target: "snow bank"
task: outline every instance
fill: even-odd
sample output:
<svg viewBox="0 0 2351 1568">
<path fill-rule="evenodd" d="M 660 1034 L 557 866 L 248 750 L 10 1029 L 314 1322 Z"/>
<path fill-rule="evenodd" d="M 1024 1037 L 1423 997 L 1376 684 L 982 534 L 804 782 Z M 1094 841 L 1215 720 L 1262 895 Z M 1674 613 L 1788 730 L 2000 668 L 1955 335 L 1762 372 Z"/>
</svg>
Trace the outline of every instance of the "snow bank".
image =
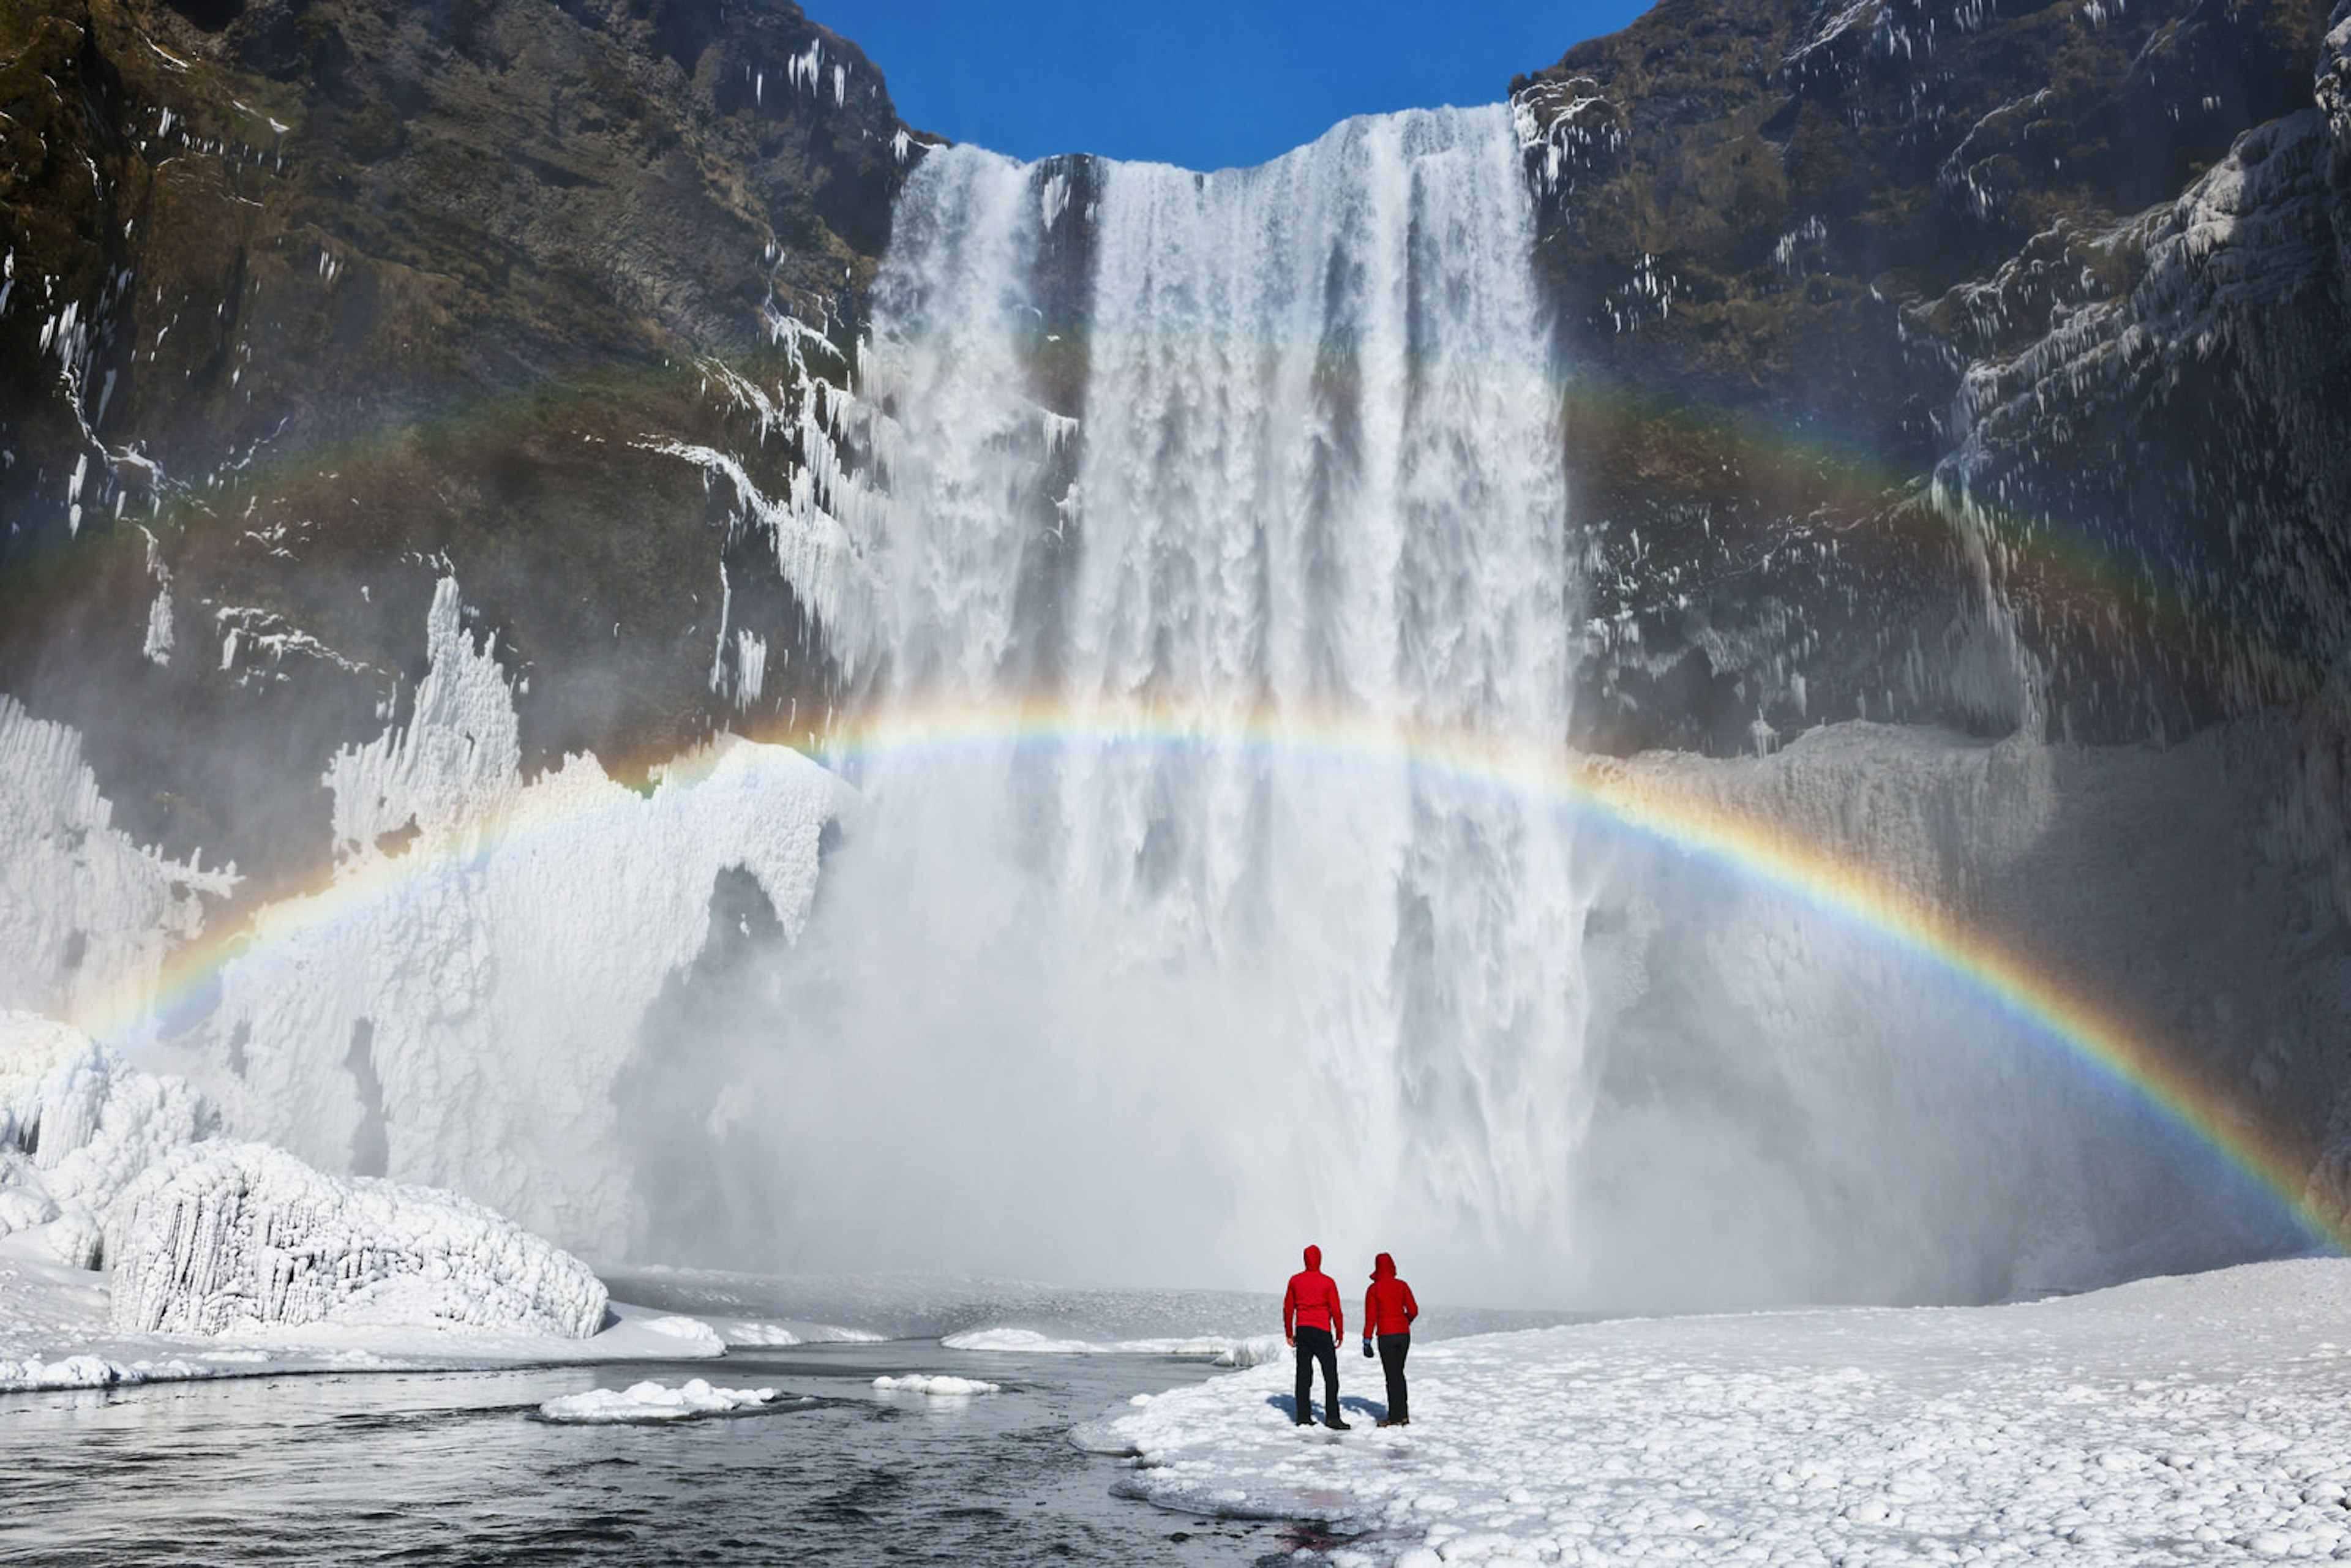
<svg viewBox="0 0 2351 1568">
<path fill-rule="evenodd" d="M 786 1347 L 804 1343 L 803 1336 L 783 1324 L 769 1322 L 737 1320 L 716 1324 L 716 1331 L 727 1347 Z"/>
<path fill-rule="evenodd" d="M 698 1319 L 676 1313 L 643 1319 L 637 1325 L 643 1330 L 679 1343 L 675 1348 L 679 1354 L 722 1355 L 726 1348 L 726 1339 L 717 1329 Z"/>
<path fill-rule="evenodd" d="M 620 1392 L 602 1388 L 546 1401 L 538 1407 L 541 1417 L 551 1422 L 577 1424 L 650 1423 L 674 1421 L 757 1407 L 773 1401 L 778 1393 L 775 1388 L 731 1389 L 714 1386 L 702 1378 L 694 1378 L 674 1389 L 655 1381 L 642 1381 Z"/>
<path fill-rule="evenodd" d="M 584 1264 L 490 1211 L 457 1196 L 369 1178 L 327 1176 L 282 1151 L 259 1145 L 217 1142 L 183 1149 L 149 1170 L 122 1197 L 108 1248 L 115 1270 L 111 1322 L 120 1332 L 207 1334 L 273 1325 L 323 1323 L 461 1326 L 586 1338 L 601 1325 L 606 1309 L 606 1290 Z"/>
<path fill-rule="evenodd" d="M 1343 1369 L 1343 1402 L 1360 1415 L 1345 1437 L 1289 1424 L 1290 1366 L 1270 1366 L 1168 1392 L 1079 1429 L 1081 1447 L 1139 1457 L 1119 1490 L 1171 1508 L 1224 1516 L 1319 1520 L 1355 1540 L 1327 1556 L 1339 1565 L 1536 1561 L 1567 1563 L 2027 1560 L 2121 1565 L 2223 1556 L 2351 1553 L 2351 1260 L 2267 1263 L 2021 1306 L 1898 1311 L 1863 1309 L 1611 1322 L 1416 1345 L 1411 1359 L 1413 1425 L 1379 1431 L 1369 1424 L 1380 1378 Z"/>
<path fill-rule="evenodd" d="M 1152 1337 L 1107 1341 L 1056 1337 L 1023 1328 L 988 1328 L 951 1334 L 941 1340 L 945 1348 L 970 1351 L 1049 1354 L 1126 1354 L 1206 1358 L 1221 1366 L 1249 1367 L 1270 1359 L 1284 1347 L 1280 1335 Z"/>
<path fill-rule="evenodd" d="M 962 1397 L 999 1393 L 1001 1386 L 994 1383 L 965 1378 L 950 1375 L 910 1375 L 899 1377 L 879 1376 L 873 1380 L 872 1386 L 879 1391 L 919 1394 L 939 1397 Z"/>
<path fill-rule="evenodd" d="M 638 1050 L 642 1021 L 672 977 L 704 949 L 716 880 L 739 867 L 756 880 L 788 931 L 798 932 L 814 893 L 820 831 L 853 794 L 830 773 L 789 749 L 726 737 L 656 770 L 649 794 L 611 779 L 592 757 L 573 757 L 533 780 L 522 778 L 517 713 L 494 641 L 466 630 L 456 582 L 442 580 L 428 617 L 429 674 L 416 686 L 410 721 L 336 757 L 327 771 L 339 867 L 329 888 L 261 909 L 244 953 L 222 969 L 217 1006 L 172 1041 L 187 1071 L 241 1133 L 279 1144 L 318 1166 L 459 1189 L 543 1235 L 609 1256 L 629 1249 L 639 1207 L 613 1086 Z"/>
<path fill-rule="evenodd" d="M 61 1261 L 77 1268 L 95 1268 L 100 1260 L 102 1237 L 123 1190 L 150 1165 L 212 1131 L 212 1112 L 184 1082 L 130 1069 L 71 1027 L 28 1013 L 0 1013 L 0 1236 L 43 1227 L 49 1248 Z"/>
<path fill-rule="evenodd" d="M 176 945 L 195 936 L 204 923 L 200 894 L 228 895 L 238 882 L 233 869 L 206 872 L 199 857 L 183 864 L 141 846 L 111 824 L 112 809 L 82 757 L 79 735 L 69 727 L 36 719 L 15 699 L 0 694 L 0 1009 L 26 1009 L 63 1016 L 152 992 L 162 958 Z"/>
</svg>

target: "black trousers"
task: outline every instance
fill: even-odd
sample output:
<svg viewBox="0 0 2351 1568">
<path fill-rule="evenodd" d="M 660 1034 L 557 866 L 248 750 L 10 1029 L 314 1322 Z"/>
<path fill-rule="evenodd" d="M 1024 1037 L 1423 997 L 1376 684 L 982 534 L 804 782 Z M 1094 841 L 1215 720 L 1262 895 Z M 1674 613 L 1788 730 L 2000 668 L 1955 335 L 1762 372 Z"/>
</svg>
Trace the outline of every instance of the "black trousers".
<svg viewBox="0 0 2351 1568">
<path fill-rule="evenodd" d="M 1341 1419 L 1339 1401 L 1335 1343 L 1329 1330 L 1299 1325 L 1294 1332 L 1296 1360 L 1296 1420 L 1311 1421 L 1313 1414 L 1310 1399 L 1314 1362 L 1321 1363 L 1325 1394 L 1324 1420 L 1328 1422 Z"/>
<path fill-rule="evenodd" d="M 1393 1421 L 1408 1420 L 1407 1389 L 1404 1368 L 1410 1343 L 1409 1333 L 1382 1334 L 1378 1339 L 1378 1352 L 1385 1379 L 1388 1418 Z"/>
</svg>

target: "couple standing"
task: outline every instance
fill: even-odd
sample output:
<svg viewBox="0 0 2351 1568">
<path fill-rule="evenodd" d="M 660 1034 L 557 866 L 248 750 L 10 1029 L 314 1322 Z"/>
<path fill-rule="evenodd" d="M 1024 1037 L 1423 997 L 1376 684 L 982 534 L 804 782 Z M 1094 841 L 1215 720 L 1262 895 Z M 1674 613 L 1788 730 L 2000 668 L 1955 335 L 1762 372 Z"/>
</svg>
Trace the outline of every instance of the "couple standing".
<svg viewBox="0 0 2351 1568">
<path fill-rule="evenodd" d="M 1337 1382 L 1336 1342 L 1344 1335 L 1343 1310 L 1335 1282 L 1321 1270 L 1322 1249 L 1310 1244 L 1304 1250 L 1305 1269 L 1290 1280 L 1283 1304 L 1285 1339 L 1296 1351 L 1295 1422 L 1301 1426 L 1312 1423 L 1311 1392 L 1314 1362 L 1322 1364 L 1325 1397 L 1323 1425 L 1337 1430 L 1351 1429 L 1341 1415 Z M 1396 1275 L 1392 1256 L 1378 1253 L 1364 1301 L 1364 1354 L 1371 1357 L 1375 1335 L 1387 1388 L 1387 1413 L 1378 1427 L 1408 1425 L 1408 1408 L 1404 1368 L 1417 1306 L 1409 1286 Z"/>
</svg>

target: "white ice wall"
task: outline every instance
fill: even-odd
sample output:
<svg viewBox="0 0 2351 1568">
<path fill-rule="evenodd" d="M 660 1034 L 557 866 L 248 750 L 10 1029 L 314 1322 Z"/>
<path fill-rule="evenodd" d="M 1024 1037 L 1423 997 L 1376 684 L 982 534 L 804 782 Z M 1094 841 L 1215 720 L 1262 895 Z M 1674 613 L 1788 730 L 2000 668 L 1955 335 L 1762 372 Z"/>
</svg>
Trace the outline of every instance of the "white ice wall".
<svg viewBox="0 0 2351 1568">
<path fill-rule="evenodd" d="M 233 871 L 204 871 L 200 857 L 183 864 L 138 844 L 112 824 L 112 808 L 81 754 L 80 735 L 71 727 L 34 718 L 14 699 L 0 694 L 0 1007 L 75 1017 L 151 992 L 164 955 L 201 929 L 204 914 L 198 894 L 227 894 L 237 882 Z"/>
<path fill-rule="evenodd" d="M 831 775 L 790 750 L 725 737 L 658 770 L 650 794 L 612 780 L 593 758 L 575 757 L 534 780 L 519 776 L 515 708 L 492 644 L 465 630 L 456 582 L 442 582 L 428 626 L 431 663 L 409 722 L 336 758 L 328 770 L 340 865 L 329 887 L 260 910 L 243 952 L 220 970 L 218 1006 L 177 1041 L 172 1061 L 199 1079 L 238 1134 L 280 1144 L 328 1171 L 348 1170 L 373 1140 L 371 1087 L 381 1098 L 381 1175 L 459 1190 L 569 1246 L 616 1252 L 628 1239 L 634 1197 L 612 1141 L 622 1115 L 611 1085 L 637 1048 L 639 1023 L 670 976 L 702 950 L 716 877 L 738 866 L 756 878 L 789 929 L 797 930 L 813 896 L 820 831 L 852 796 Z"/>
</svg>

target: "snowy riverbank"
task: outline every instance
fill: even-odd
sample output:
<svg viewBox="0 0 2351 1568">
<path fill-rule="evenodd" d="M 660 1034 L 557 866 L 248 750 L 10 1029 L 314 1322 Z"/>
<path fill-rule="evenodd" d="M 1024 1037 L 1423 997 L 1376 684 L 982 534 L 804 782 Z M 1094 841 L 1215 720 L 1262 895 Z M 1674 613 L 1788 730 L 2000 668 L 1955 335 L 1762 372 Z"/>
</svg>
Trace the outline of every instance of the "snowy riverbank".
<svg viewBox="0 0 2351 1568">
<path fill-rule="evenodd" d="M 58 1264 L 38 1234 L 0 1238 L 0 1393 L 177 1380 L 333 1371 L 468 1370 L 518 1365 L 715 1358 L 726 1353 L 722 1334 L 700 1320 L 622 1305 L 610 1307 L 604 1328 L 586 1338 L 487 1328 L 333 1323 L 276 1325 L 214 1335 L 144 1333 L 118 1330 L 111 1320 L 110 1275 Z"/>
<path fill-rule="evenodd" d="M 1364 1410 L 1345 1435 L 1290 1426 L 1286 1361 L 1165 1394 L 1079 1429 L 1081 1446 L 1138 1456 L 1122 1491 L 1174 1509 L 1232 1517 L 1320 1520 L 1343 1539 L 1328 1554 L 1335 1565 L 1532 1562 L 1573 1563 L 1965 1562 L 2142 1564 L 2351 1554 L 2351 1260 L 2263 1263 L 2036 1303 L 1971 1309 L 1834 1310 L 1610 1322 L 1450 1341 L 1414 1351 L 1412 1427 L 1377 1431 Z M 1342 1403 L 1382 1397 L 1369 1363 L 1343 1357 Z"/>
</svg>

